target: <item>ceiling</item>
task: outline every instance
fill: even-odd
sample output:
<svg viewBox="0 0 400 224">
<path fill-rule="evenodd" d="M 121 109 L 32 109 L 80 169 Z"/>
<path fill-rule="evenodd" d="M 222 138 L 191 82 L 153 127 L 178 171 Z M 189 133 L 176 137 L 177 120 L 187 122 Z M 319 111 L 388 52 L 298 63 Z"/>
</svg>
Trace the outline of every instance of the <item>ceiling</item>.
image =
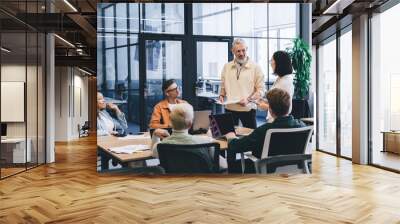
<svg viewBox="0 0 400 224">
<path fill-rule="evenodd" d="M 351 23 L 352 17 L 357 16 L 361 14 L 375 9 L 388 1 L 389 0 L 310 0 L 309 3 L 312 3 L 312 29 L 313 43 L 315 44 L 319 42 L 327 36 L 331 35 L 331 33 L 336 32 L 336 28 L 344 28 L 340 26 L 345 26 Z"/>
<path fill-rule="evenodd" d="M 59 36 L 55 38 L 55 43 L 56 65 L 72 65 L 81 67 L 93 73 L 96 71 L 96 27 L 97 23 L 96 14 L 96 0 L 47 0 L 47 6 L 44 0 L 36 0 L 32 1 L 20 0 L 0 0 L 0 22 L 3 33 L 9 33 L 8 36 L 18 36 L 17 34 L 26 30 L 37 32 L 53 32 Z M 9 46 L 18 49 L 19 40 L 17 37 L 14 41 L 7 41 Z M 22 52 L 19 50 L 14 50 L 14 55 Z M 20 46 L 24 46 L 22 42 Z"/>
<path fill-rule="evenodd" d="M 84 67 L 94 72 L 96 71 L 96 31 L 97 21 L 96 12 L 97 0 L 47 0 L 48 4 L 46 5 L 44 0 L 36 0 L 32 1 L 22 0 L 0 0 L 0 20 L 2 31 L 5 32 L 17 33 L 23 31 L 27 28 L 32 31 L 36 30 L 42 32 L 55 32 L 60 38 L 55 38 L 56 51 L 56 65 L 74 65 Z M 279 1 L 271 0 L 268 2 L 283 2 L 312 3 L 312 28 L 313 44 L 317 43 L 330 32 L 335 32 L 336 27 L 340 24 L 346 24 L 342 22 L 346 17 L 351 23 L 351 17 L 356 16 L 361 13 L 377 8 L 389 0 L 293 0 Z M 116 2 L 109 0 L 103 0 L 100 2 Z M 67 43 L 61 39 L 67 40 Z"/>
</svg>

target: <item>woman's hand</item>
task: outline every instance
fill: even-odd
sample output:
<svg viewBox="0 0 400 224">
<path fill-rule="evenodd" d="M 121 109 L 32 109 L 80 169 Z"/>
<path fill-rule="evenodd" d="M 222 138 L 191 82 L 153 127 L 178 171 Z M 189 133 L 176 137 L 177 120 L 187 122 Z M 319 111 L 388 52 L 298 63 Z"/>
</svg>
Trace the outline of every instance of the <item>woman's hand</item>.
<svg viewBox="0 0 400 224">
<path fill-rule="evenodd" d="M 258 108 L 265 111 L 268 111 L 269 107 L 269 104 L 266 102 L 262 100 L 259 100 L 258 103 Z"/>
</svg>

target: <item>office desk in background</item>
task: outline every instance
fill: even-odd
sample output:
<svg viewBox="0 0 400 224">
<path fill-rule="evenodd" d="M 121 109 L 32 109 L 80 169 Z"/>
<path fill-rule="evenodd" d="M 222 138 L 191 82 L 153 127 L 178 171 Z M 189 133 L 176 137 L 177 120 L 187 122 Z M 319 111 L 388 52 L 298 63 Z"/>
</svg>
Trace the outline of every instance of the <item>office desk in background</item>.
<svg viewBox="0 0 400 224">
<path fill-rule="evenodd" d="M 141 138 L 137 136 L 132 139 L 128 136 L 123 138 L 112 136 L 102 136 L 97 138 L 98 150 L 98 154 L 101 159 L 101 170 L 105 170 L 109 169 L 108 163 L 111 159 L 115 160 L 124 167 L 128 166 L 129 162 L 139 161 L 143 161 L 154 158 L 152 153 L 151 146 L 151 140 L 150 136 L 147 131 Z M 149 150 L 142 151 L 129 154 L 118 154 L 110 151 L 111 148 L 116 147 L 127 146 L 130 145 L 149 145 Z M 248 128 L 240 127 L 236 129 L 236 133 L 242 135 L 246 135 L 250 134 L 253 130 Z M 222 140 L 214 139 L 214 141 L 220 143 L 220 150 L 225 150 L 228 148 L 228 144 L 226 140 Z M 202 135 L 205 136 L 210 136 L 210 133 Z"/>
<path fill-rule="evenodd" d="M 4 163 L 7 165 L 16 164 L 25 164 L 25 162 L 31 162 L 31 150 L 32 142 L 30 138 L 27 138 L 26 141 L 27 146 L 25 151 L 25 138 L 13 138 L 9 137 L 5 139 L 1 139 L 1 159 L 5 161 Z"/>
<path fill-rule="evenodd" d="M 144 138 L 134 139 L 129 139 L 129 136 L 122 138 L 117 137 L 113 136 L 103 136 L 97 138 L 98 149 L 98 153 L 101 159 L 101 170 L 106 170 L 110 167 L 108 167 L 109 160 L 114 159 L 124 167 L 128 165 L 128 163 L 136 161 L 142 161 L 147 159 L 151 159 L 153 158 L 151 150 L 142 151 L 129 154 L 118 154 L 110 151 L 111 148 L 132 145 L 147 145 L 151 146 L 151 139 L 149 133 L 145 133 Z"/>
<path fill-rule="evenodd" d="M 400 131 L 384 131 L 380 133 L 384 134 L 383 135 L 383 151 L 381 152 L 390 152 L 398 154 L 400 154 Z"/>
<path fill-rule="evenodd" d="M 199 92 L 195 95 L 198 97 L 206 99 L 208 102 L 212 104 L 212 113 L 215 114 L 217 113 L 217 104 L 215 102 L 218 100 L 219 96 L 219 95 L 213 92 L 207 91 L 202 91 L 200 92 Z"/>
<path fill-rule="evenodd" d="M 117 105 L 126 104 L 127 102 L 127 100 L 120 100 L 108 97 L 104 97 L 105 102 L 108 103 L 112 103 Z"/>
</svg>

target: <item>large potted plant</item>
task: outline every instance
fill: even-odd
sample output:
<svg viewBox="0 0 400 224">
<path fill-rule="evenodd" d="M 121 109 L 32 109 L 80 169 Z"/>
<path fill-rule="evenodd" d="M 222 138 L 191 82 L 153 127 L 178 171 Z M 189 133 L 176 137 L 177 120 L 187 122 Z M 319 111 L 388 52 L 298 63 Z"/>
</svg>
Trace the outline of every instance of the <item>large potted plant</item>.
<svg viewBox="0 0 400 224">
<path fill-rule="evenodd" d="M 309 87 L 310 83 L 310 72 L 311 62 L 312 54 L 311 56 L 309 45 L 300 38 L 293 39 L 293 47 L 287 49 L 292 61 L 293 68 L 295 73 L 294 82 L 294 99 L 298 99 L 303 100 L 308 96 Z"/>
</svg>

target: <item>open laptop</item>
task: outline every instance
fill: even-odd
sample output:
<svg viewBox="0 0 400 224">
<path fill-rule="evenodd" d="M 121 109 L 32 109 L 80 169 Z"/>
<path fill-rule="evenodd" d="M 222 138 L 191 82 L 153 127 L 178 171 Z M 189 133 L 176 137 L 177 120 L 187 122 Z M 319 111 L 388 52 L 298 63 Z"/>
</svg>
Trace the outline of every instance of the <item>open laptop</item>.
<svg viewBox="0 0 400 224">
<path fill-rule="evenodd" d="M 5 123 L 1 123 L 1 140 L 3 140 L 7 139 L 7 124 Z"/>
<path fill-rule="evenodd" d="M 230 132 L 232 132 L 236 133 L 235 131 L 233 117 L 231 113 L 225 113 L 223 114 L 209 115 L 210 127 L 212 135 L 212 137 L 216 139 L 223 138 L 224 138 L 224 135 Z"/>
<path fill-rule="evenodd" d="M 211 114 L 211 110 L 205 110 L 201 111 L 194 111 L 194 119 L 192 127 L 189 131 L 192 134 L 202 134 L 207 133 L 208 130 L 210 126 L 210 122 L 209 117 Z"/>
</svg>

